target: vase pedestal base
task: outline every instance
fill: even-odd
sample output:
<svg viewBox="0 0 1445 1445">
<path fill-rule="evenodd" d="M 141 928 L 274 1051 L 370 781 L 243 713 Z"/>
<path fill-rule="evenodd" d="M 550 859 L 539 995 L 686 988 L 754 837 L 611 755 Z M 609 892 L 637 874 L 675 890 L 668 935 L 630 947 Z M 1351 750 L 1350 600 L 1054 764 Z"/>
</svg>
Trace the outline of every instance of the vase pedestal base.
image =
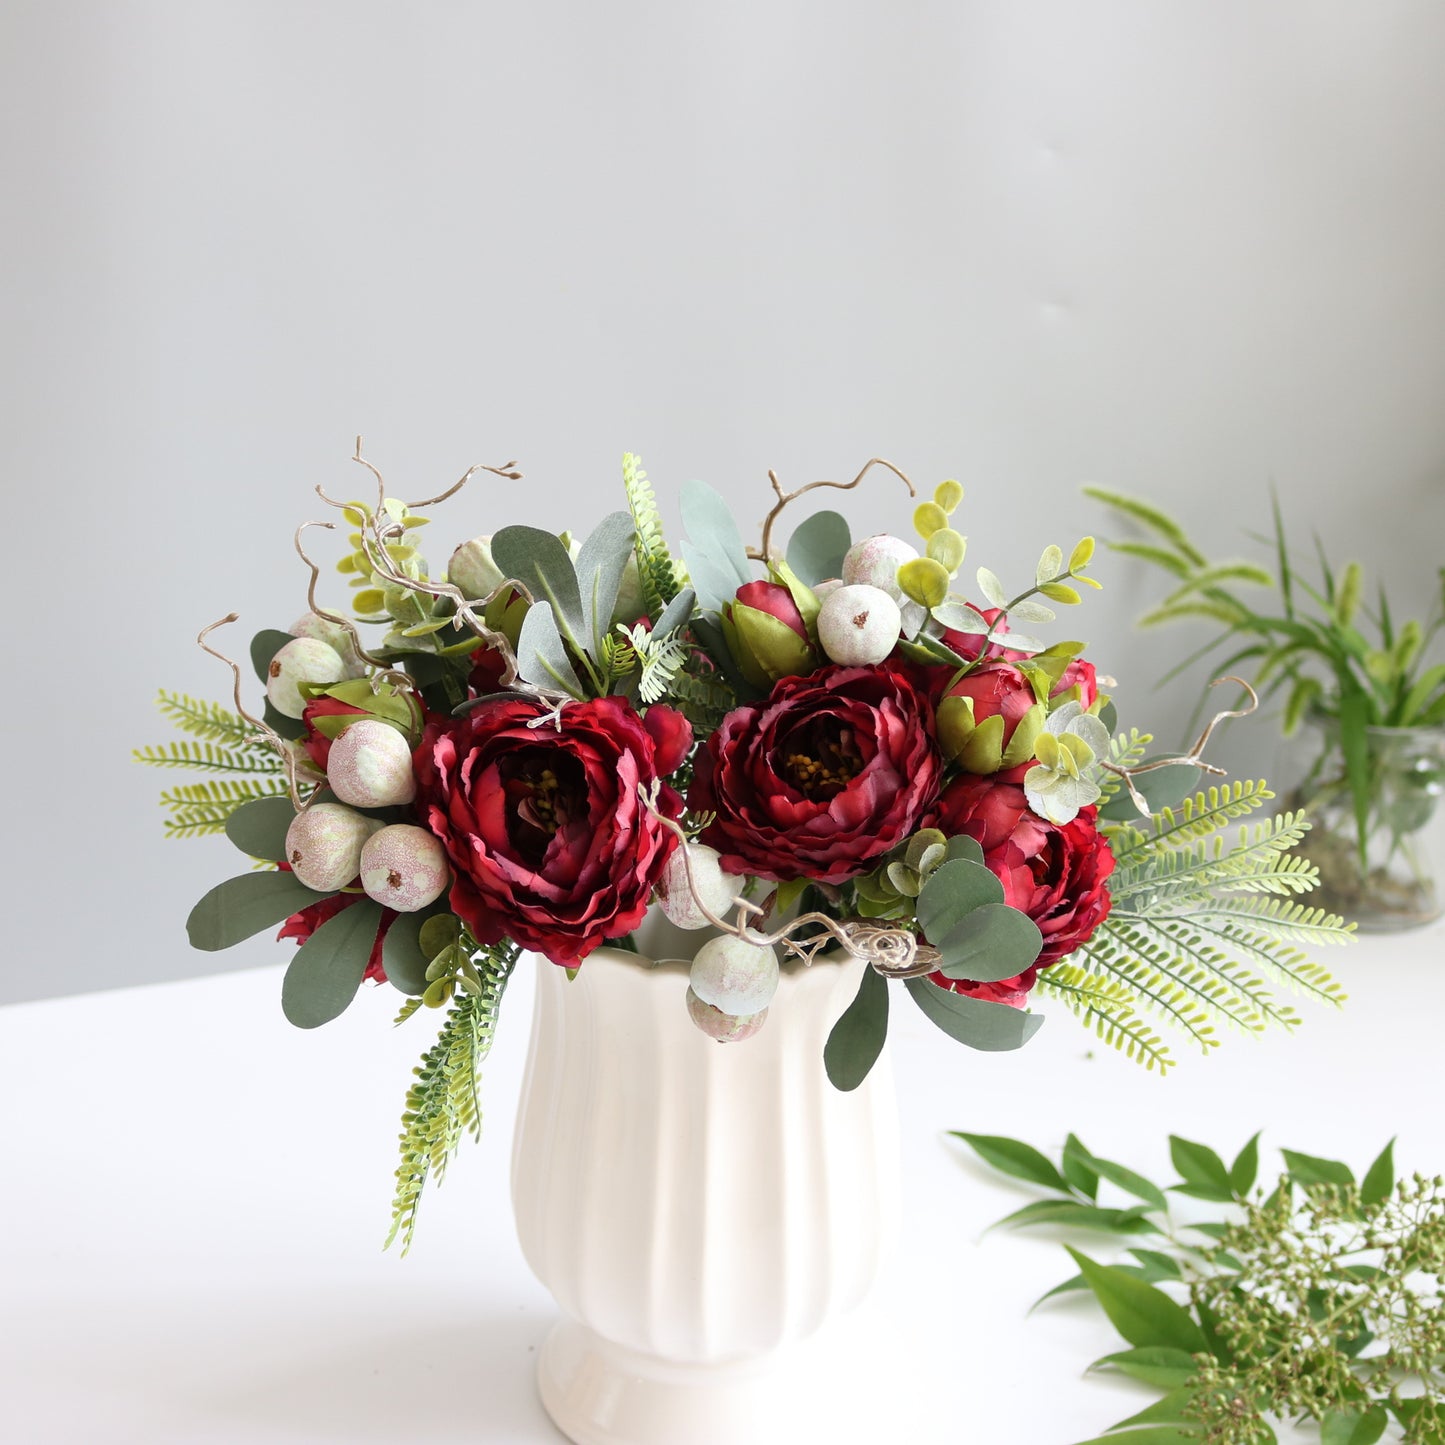
<svg viewBox="0 0 1445 1445">
<path fill-rule="evenodd" d="M 866 1410 L 846 1409 L 841 1398 L 852 1392 L 839 1386 L 851 1377 L 835 1352 L 813 1340 L 763 1357 L 715 1365 L 684 1365 L 656 1359 L 613 1344 L 576 1322 L 565 1319 L 552 1329 L 542 1347 L 538 1365 L 539 1394 L 548 1415 L 574 1445 L 785 1445 L 820 1439 L 838 1443 L 876 1439 Z M 829 1344 L 848 1330 L 824 1332 Z"/>
</svg>

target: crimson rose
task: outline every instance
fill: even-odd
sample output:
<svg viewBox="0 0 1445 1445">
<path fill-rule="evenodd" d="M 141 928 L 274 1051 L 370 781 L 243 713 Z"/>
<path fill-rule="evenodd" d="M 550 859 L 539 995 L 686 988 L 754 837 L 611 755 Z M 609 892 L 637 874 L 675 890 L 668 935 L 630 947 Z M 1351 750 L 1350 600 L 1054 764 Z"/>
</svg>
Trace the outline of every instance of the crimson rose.
<svg viewBox="0 0 1445 1445">
<path fill-rule="evenodd" d="M 942 768 L 931 706 L 903 669 L 886 665 L 867 667 L 827 666 L 806 677 L 783 677 L 763 702 L 741 706 L 727 714 L 698 757 L 689 807 L 717 814 L 700 839 L 719 851 L 723 869 L 782 881 L 803 877 L 836 884 L 867 870 L 869 863 L 909 836 L 936 801 Z"/>
<path fill-rule="evenodd" d="M 429 722 L 414 758 L 418 815 L 444 845 L 455 875 L 449 902 L 480 942 L 493 943 L 507 936 L 557 963 L 574 966 L 604 940 L 628 933 L 642 921 L 650 894 L 677 840 L 643 805 L 638 793 L 681 765 L 691 744 L 690 724 L 670 707 L 652 706 L 643 718 L 619 696 L 563 705 L 558 720 L 529 725 L 548 713 L 543 704 L 523 698 L 489 700 L 463 715 Z M 682 799 L 664 784 L 656 801 L 660 813 L 676 818 Z"/>
<path fill-rule="evenodd" d="M 1115 864 L 1106 839 L 1096 830 L 1096 808 L 1085 807 L 1072 822 L 1059 826 L 1031 811 L 1023 787 L 994 778 L 965 775 L 945 789 L 932 823 L 947 835 L 970 835 L 983 847 L 984 862 L 1003 884 L 1005 902 L 1027 914 L 1043 932 L 1043 947 L 1035 963 L 1019 977 L 992 984 L 979 984 L 932 975 L 933 981 L 953 990 L 1020 1006 L 1038 972 L 1086 942 L 1107 915 L 1111 904 L 1105 883 Z"/>
</svg>

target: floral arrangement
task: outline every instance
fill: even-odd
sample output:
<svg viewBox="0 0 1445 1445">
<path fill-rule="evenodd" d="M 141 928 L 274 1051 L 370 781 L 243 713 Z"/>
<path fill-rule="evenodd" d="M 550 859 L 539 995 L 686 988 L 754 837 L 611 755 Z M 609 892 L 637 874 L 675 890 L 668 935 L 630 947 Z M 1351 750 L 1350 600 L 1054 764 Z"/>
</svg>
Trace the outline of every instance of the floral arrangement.
<svg viewBox="0 0 1445 1445">
<path fill-rule="evenodd" d="M 161 709 L 194 739 L 142 751 L 143 761 L 223 775 L 164 793 L 173 835 L 224 831 L 254 866 L 210 891 L 189 915 L 191 942 L 215 950 L 272 928 L 299 945 L 284 976 L 282 1006 L 292 1023 L 313 1028 L 341 1014 L 366 982 L 405 994 L 398 1023 L 426 1007 L 448 1010 L 407 1098 L 393 1233 L 409 1237 L 424 1180 L 441 1174 L 461 1133 L 477 1129 L 476 1081 L 509 976 L 524 950 L 574 971 L 602 944 L 624 949 L 652 906 L 682 929 L 711 930 L 695 951 L 686 1006 L 707 1036 L 736 1044 L 763 1027 L 781 963 L 848 954 L 870 963 L 820 1062 L 839 1089 L 858 1086 L 883 1048 L 894 983 L 943 1031 L 978 1050 L 1016 1049 L 1042 1024 L 1034 998 L 1055 1000 L 1147 1068 L 1167 1068 L 1169 1053 L 1145 1017 L 1162 1017 L 1207 1050 L 1218 1020 L 1249 1030 L 1297 1021 L 1269 980 L 1338 1003 L 1339 989 L 1298 947 L 1342 940 L 1341 920 L 1300 902 L 1316 875 L 1293 851 L 1308 824 L 1290 812 L 1224 833 L 1272 798 L 1262 782 L 1196 787 L 1213 721 L 1186 756 L 1148 756 L 1149 735 L 1119 727 L 1102 679 L 1073 640 L 1048 644 L 1017 629 L 1049 624 L 1089 586 L 1093 541 L 1045 548 L 1029 584 L 1012 595 L 987 567 L 975 570 L 976 594 L 957 591 L 967 543 L 954 524 L 964 490 L 946 480 L 923 502 L 901 470 L 875 458 L 848 483 L 816 482 L 789 492 L 770 474 L 774 501 L 751 550 L 722 497 L 701 482 L 683 486 L 680 557 L 668 549 L 653 492 L 635 456 L 623 458 L 626 505 L 583 538 L 515 525 L 461 543 L 434 574 L 417 546 L 422 508 L 448 499 L 479 471 L 516 480 L 515 465 L 472 469 L 443 495 L 408 505 L 394 499 L 357 448 L 376 489 L 374 502 L 326 500 L 353 528 L 338 566 L 355 591 L 344 611 L 318 598 L 319 568 L 297 532 L 294 546 L 311 573 L 306 612 L 286 631 L 261 631 L 250 646 L 266 709 L 248 712 L 235 662 L 234 709 L 163 692 Z M 889 534 L 854 541 L 840 513 L 816 510 L 776 544 L 783 511 L 816 488 L 853 489 L 875 470 L 889 473 L 913 496 L 914 543 Z"/>
</svg>

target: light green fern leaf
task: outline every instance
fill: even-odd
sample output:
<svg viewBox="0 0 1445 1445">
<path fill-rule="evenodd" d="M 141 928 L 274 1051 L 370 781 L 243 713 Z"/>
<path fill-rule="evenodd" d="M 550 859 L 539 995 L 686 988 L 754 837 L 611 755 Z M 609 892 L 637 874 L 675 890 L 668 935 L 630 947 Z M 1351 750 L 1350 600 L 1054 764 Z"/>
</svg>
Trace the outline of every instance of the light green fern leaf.
<svg viewBox="0 0 1445 1445">
<path fill-rule="evenodd" d="M 158 694 L 157 705 L 162 714 L 179 730 L 205 741 L 237 747 L 252 747 L 274 754 L 262 734 L 236 712 L 213 701 L 193 699 L 187 695 L 162 689 Z"/>
<path fill-rule="evenodd" d="M 1038 987 L 1041 994 L 1057 996 L 1086 1026 L 1092 1026 L 1099 1039 L 1106 1045 L 1120 1050 L 1127 1058 L 1142 1063 L 1147 1070 L 1157 1069 L 1164 1075 L 1173 1064 L 1168 1048 L 1136 1012 L 1137 996 L 1121 979 L 1101 974 L 1094 974 L 1067 961 L 1061 961 L 1039 974 Z"/>
<path fill-rule="evenodd" d="M 152 766 L 224 773 L 263 774 L 279 774 L 282 770 L 281 758 L 269 746 L 264 750 L 184 740 L 177 740 L 163 745 L 132 749 L 132 755 L 137 761 Z"/>
<path fill-rule="evenodd" d="M 656 621 L 668 603 L 681 591 L 684 584 L 684 573 L 670 555 L 654 493 L 637 456 L 627 452 L 623 458 L 624 487 L 636 530 L 635 548 L 644 602 L 648 616 Z"/>
<path fill-rule="evenodd" d="M 391 1228 L 385 1243 L 387 1248 L 400 1236 L 404 1256 L 412 1245 L 419 1202 L 429 1177 L 439 1185 L 464 1133 L 480 1135 L 481 1115 L 478 1092 L 478 1071 L 490 1049 L 502 997 L 520 950 L 509 944 L 481 947 L 466 938 L 481 984 L 477 992 L 463 992 L 449 1009 L 436 1043 L 422 1057 L 407 1095 L 400 1138 L 401 1158 L 395 1173 L 396 1184 Z"/>
<path fill-rule="evenodd" d="M 236 809 L 255 798 L 287 795 L 288 789 L 284 779 L 277 778 L 226 778 L 164 790 L 160 797 L 161 806 L 170 809 L 170 817 L 164 821 L 165 836 L 179 838 L 195 837 L 224 832 L 227 819 Z"/>
</svg>

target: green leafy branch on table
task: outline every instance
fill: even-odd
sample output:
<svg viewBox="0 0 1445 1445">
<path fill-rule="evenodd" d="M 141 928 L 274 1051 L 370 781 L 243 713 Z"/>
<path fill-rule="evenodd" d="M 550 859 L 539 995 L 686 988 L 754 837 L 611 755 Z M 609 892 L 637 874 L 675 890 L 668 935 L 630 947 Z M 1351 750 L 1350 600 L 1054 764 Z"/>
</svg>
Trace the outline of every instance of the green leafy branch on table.
<svg viewBox="0 0 1445 1445">
<path fill-rule="evenodd" d="M 1181 1178 L 1162 1188 L 1121 1163 L 1096 1156 L 1072 1133 L 1055 1161 L 1018 1139 L 955 1132 L 987 1165 L 1046 1194 L 999 1222 L 1013 1226 L 1048 1224 L 1134 1238 L 1127 1263 L 1105 1264 L 1066 1244 L 1079 1271 L 1043 1297 L 1090 1292 L 1128 1347 L 1097 1359 L 1089 1368 L 1115 1370 L 1164 1392 L 1159 1400 L 1082 1445 L 1269 1445 L 1281 1420 L 1317 1423 L 1321 1445 L 1374 1445 L 1394 1421 L 1407 1445 L 1441 1445 L 1445 1431 L 1445 1179 L 1395 1175 L 1392 1140 L 1358 1181 L 1345 1163 L 1288 1150 L 1269 1192 L 1259 1186 L 1259 1134 L 1251 1138 L 1229 1165 L 1210 1147 L 1171 1135 L 1171 1159 Z M 1184 1223 L 1172 1218 L 1170 1193 L 1230 1207 L 1222 1218 Z"/>
</svg>

